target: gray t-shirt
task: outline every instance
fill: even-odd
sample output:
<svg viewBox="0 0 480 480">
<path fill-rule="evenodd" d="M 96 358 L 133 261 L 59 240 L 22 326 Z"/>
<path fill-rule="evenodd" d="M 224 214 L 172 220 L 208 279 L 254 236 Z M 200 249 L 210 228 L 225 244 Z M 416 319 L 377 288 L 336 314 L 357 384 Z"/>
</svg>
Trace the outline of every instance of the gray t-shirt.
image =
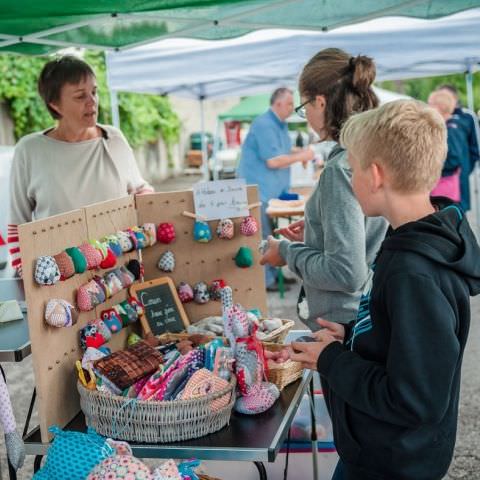
<svg viewBox="0 0 480 480">
<path fill-rule="evenodd" d="M 123 135 L 118 129 L 108 126 L 100 126 L 104 134 L 101 138 L 72 143 L 56 140 L 41 132 L 33 133 L 22 138 L 16 146 L 12 165 L 10 187 L 10 223 L 17 225 L 77 209 L 90 204 L 117 198 L 152 187 L 142 178 L 132 151 Z"/>
<path fill-rule="evenodd" d="M 355 319 L 362 291 L 371 275 L 370 266 L 373 262 L 386 233 L 387 223 L 382 217 L 366 218 L 352 191 L 351 182 L 351 171 L 347 160 L 346 151 L 337 145 L 330 154 L 315 190 L 307 202 L 305 210 L 305 219 L 304 242 L 291 242 L 284 240 L 280 242 L 280 252 L 290 269 L 302 278 L 308 309 L 299 308 L 300 318 L 313 330 L 320 329 L 315 319 L 319 317 L 339 323 L 347 323 Z"/>
</svg>

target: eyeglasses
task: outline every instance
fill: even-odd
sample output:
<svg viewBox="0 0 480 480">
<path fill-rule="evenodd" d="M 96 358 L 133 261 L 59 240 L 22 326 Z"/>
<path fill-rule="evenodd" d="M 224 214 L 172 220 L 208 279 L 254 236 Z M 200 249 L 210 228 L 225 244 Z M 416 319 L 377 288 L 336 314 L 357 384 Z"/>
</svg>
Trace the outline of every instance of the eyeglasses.
<svg viewBox="0 0 480 480">
<path fill-rule="evenodd" d="M 306 119 L 306 111 L 305 106 L 313 100 L 309 99 L 294 109 L 295 113 L 300 117 L 304 119 L 305 117 Z"/>
</svg>

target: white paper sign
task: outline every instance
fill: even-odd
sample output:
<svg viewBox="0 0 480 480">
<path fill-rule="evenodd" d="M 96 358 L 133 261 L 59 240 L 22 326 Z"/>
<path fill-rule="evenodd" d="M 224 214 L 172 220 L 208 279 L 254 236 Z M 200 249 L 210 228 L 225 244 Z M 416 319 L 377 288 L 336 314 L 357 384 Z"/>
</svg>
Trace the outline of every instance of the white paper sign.
<svg viewBox="0 0 480 480">
<path fill-rule="evenodd" d="M 204 217 L 208 220 L 217 220 L 227 218 L 243 217 L 249 215 L 246 183 L 244 179 L 235 179 L 231 180 L 223 180 L 197 183 L 193 187 L 195 214 Z"/>
</svg>

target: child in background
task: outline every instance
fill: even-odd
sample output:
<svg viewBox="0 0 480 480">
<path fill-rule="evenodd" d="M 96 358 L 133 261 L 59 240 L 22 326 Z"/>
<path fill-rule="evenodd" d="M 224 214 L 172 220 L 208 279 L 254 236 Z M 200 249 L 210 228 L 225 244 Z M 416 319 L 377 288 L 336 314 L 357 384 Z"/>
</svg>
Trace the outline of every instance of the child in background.
<svg viewBox="0 0 480 480">
<path fill-rule="evenodd" d="M 441 479 L 446 474 L 453 454 L 457 423 L 461 364 L 470 324 L 470 296 L 480 293 L 480 249 L 466 218 L 460 209 L 447 200 L 430 199 L 429 193 L 439 178 L 447 148 L 445 122 L 438 113 L 420 102 L 400 100 L 350 118 L 342 130 L 341 141 L 349 153 L 348 159 L 353 172 L 352 187 L 366 216 L 384 216 L 391 225 L 375 262 L 372 288 L 362 305 L 357 323 L 345 326 L 323 320 L 324 329 L 315 333 L 316 343 L 292 343 L 291 358 L 320 373 L 333 425 L 335 442 L 340 458 L 333 479 L 338 480 L 428 480 Z"/>
</svg>

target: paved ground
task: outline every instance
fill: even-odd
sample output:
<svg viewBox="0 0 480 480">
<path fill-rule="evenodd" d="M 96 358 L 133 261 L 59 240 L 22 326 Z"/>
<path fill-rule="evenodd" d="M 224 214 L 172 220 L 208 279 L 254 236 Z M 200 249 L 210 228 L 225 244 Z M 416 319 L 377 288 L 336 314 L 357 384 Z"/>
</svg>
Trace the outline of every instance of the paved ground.
<svg viewBox="0 0 480 480">
<path fill-rule="evenodd" d="M 478 372 L 478 366 L 480 362 L 480 345 L 478 340 L 480 336 L 480 296 L 472 300 L 472 325 L 463 365 L 463 371 L 458 435 L 454 459 L 449 472 L 445 479 L 452 480 L 480 480 L 480 376 Z M 4 365 L 14 406 L 15 415 L 20 425 L 27 412 L 30 396 L 34 384 L 31 357 L 18 364 L 8 364 Z M 297 283 L 287 294 L 285 299 L 281 300 L 277 294 L 268 294 L 269 307 L 271 315 L 287 318 L 296 319 L 295 303 L 299 288 Z M 161 186 L 163 190 L 175 190 L 182 189 L 198 180 L 197 176 L 193 176 L 170 182 L 166 185 Z M 29 457 L 18 476 L 19 480 L 26 480 L 32 478 L 33 458 Z M 5 452 L 3 442 L 0 446 L 0 453 L 2 480 L 7 478 L 5 467 Z M 291 480 L 300 480 L 291 475 Z M 36 420 L 35 413 L 32 422 Z"/>
</svg>

